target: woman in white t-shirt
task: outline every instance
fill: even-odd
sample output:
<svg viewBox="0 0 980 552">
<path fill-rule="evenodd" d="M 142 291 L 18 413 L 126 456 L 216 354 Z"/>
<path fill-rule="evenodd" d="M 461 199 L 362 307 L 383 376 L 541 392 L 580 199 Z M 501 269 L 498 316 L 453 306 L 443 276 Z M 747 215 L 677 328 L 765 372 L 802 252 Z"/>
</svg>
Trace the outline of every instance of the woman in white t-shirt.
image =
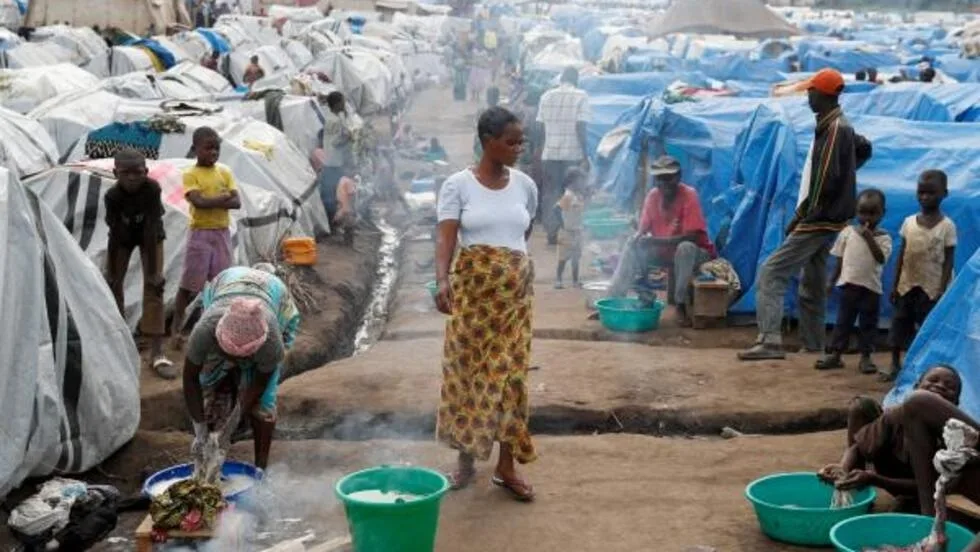
<svg viewBox="0 0 980 552">
<path fill-rule="evenodd" d="M 447 323 L 443 361 L 443 381 L 437 427 L 438 438 L 459 451 L 458 469 L 449 475 L 453 490 L 467 486 L 475 475 L 474 460 L 488 460 L 495 443 L 500 443 L 499 459 L 491 481 L 521 501 L 533 500 L 534 489 L 517 474 L 515 460 L 523 465 L 537 458 L 528 428 L 529 411 L 527 377 L 530 357 L 533 271 L 526 247 L 537 205 L 537 189 L 530 177 L 513 168 L 522 152 L 525 137 L 519 118 L 505 109 L 496 106 L 482 113 L 476 129 L 484 151 L 477 165 L 454 174 L 443 183 L 438 196 L 438 233 L 436 256 L 438 291 L 436 301 L 440 311 L 451 316 Z"/>
</svg>

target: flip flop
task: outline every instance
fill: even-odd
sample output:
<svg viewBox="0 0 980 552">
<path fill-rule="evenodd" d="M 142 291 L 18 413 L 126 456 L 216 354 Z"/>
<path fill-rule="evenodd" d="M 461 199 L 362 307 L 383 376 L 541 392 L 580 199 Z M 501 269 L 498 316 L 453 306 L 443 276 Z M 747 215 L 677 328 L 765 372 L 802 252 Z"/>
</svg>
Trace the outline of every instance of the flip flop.
<svg viewBox="0 0 980 552">
<path fill-rule="evenodd" d="M 738 353 L 737 358 L 741 361 L 781 360 L 785 360 L 786 356 L 784 351 L 777 347 L 761 344 L 757 344 L 749 349 Z"/>
<path fill-rule="evenodd" d="M 520 502 L 532 502 L 535 496 L 533 487 L 521 480 L 506 480 L 495 474 L 491 478 L 492 484 L 505 490 L 516 500 Z"/>
<path fill-rule="evenodd" d="M 161 356 L 152 361 L 152 366 L 155 372 L 162 378 L 170 380 L 175 379 L 177 375 L 173 362 L 166 358 Z"/>
</svg>

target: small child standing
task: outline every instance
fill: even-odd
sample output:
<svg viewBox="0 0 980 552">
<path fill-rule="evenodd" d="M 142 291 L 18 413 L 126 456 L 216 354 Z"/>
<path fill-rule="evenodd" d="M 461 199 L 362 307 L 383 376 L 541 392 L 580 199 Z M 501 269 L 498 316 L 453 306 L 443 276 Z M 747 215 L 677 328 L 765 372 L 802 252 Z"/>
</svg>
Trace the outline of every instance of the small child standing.
<svg viewBox="0 0 980 552">
<path fill-rule="evenodd" d="M 892 365 L 889 372 L 881 375 L 884 381 L 893 381 L 901 368 L 901 351 L 907 349 L 913 340 L 919 328 L 949 285 L 952 278 L 954 253 L 957 240 L 956 228 L 952 220 L 945 216 L 939 207 L 948 194 L 947 175 L 941 170 L 927 170 L 922 173 L 917 183 L 917 195 L 921 210 L 918 214 L 907 217 L 900 230 L 902 244 L 896 268 L 895 287 L 890 297 L 895 307 L 891 329 Z"/>
<path fill-rule="evenodd" d="M 109 231 L 106 265 L 106 278 L 121 314 L 125 317 L 124 300 L 124 282 L 134 248 L 140 250 L 143 278 L 142 318 L 139 331 L 150 339 L 150 357 L 153 370 L 164 379 L 174 379 L 176 375 L 174 364 L 162 353 L 165 328 L 163 260 L 165 235 L 162 218 L 164 213 L 159 183 L 149 177 L 144 155 L 134 149 L 127 148 L 116 152 L 113 172 L 117 182 L 104 194 L 105 218 Z"/>
<path fill-rule="evenodd" d="M 202 290 L 205 284 L 231 265 L 233 256 L 230 230 L 231 218 L 228 210 L 240 208 L 241 203 L 232 173 L 228 168 L 217 164 L 220 153 L 220 138 L 216 131 L 209 127 L 201 127 L 195 130 L 192 139 L 193 149 L 197 157 L 196 165 L 186 170 L 183 176 L 183 186 L 185 197 L 190 205 L 190 229 L 186 249 L 183 273 L 175 303 L 175 313 L 172 332 L 178 346 L 182 344 L 181 334 L 186 308 L 193 297 Z"/>
<path fill-rule="evenodd" d="M 580 287 L 580 260 L 582 255 L 583 219 L 586 199 L 585 190 L 586 174 L 580 168 L 572 167 L 565 174 L 565 192 L 554 208 L 559 211 L 559 218 L 562 222 L 562 238 L 558 246 L 558 262 L 555 289 L 564 289 L 563 276 L 566 264 L 571 263 L 571 270 L 574 287 Z"/>
<path fill-rule="evenodd" d="M 837 320 L 834 330 L 829 354 L 817 362 L 815 367 L 820 370 L 837 369 L 845 367 L 840 357 L 846 349 L 855 321 L 859 322 L 859 348 L 861 355 L 859 369 L 862 374 L 873 374 L 878 371 L 871 357 L 878 328 L 881 297 L 883 293 L 882 280 L 883 267 L 892 252 L 892 240 L 888 233 L 878 228 L 885 211 L 885 195 L 879 189 L 869 189 L 860 193 L 857 200 L 858 225 L 847 226 L 839 235 L 830 253 L 840 259 L 829 287 L 839 286 L 841 292 Z"/>
<path fill-rule="evenodd" d="M 336 199 L 338 207 L 333 223 L 336 229 L 343 233 L 344 244 L 349 247 L 354 246 L 354 233 L 357 221 L 356 201 L 357 181 L 352 167 L 346 165 L 343 169 L 343 175 L 338 184 L 336 192 Z"/>
</svg>

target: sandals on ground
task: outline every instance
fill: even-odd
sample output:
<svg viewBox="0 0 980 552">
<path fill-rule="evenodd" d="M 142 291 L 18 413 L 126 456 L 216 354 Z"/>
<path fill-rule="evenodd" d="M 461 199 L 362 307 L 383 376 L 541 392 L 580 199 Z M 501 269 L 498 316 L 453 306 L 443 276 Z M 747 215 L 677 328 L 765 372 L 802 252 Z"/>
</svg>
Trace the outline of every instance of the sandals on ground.
<svg viewBox="0 0 980 552">
<path fill-rule="evenodd" d="M 157 374 L 162 378 L 170 380 L 177 378 L 177 372 L 175 368 L 174 363 L 165 357 L 161 356 L 152 361 L 152 367 Z"/>
<path fill-rule="evenodd" d="M 491 479 L 492 484 L 505 490 L 516 500 L 520 502 L 530 502 L 534 500 L 535 495 L 533 487 L 529 484 L 520 479 L 505 479 L 494 473 Z"/>
</svg>

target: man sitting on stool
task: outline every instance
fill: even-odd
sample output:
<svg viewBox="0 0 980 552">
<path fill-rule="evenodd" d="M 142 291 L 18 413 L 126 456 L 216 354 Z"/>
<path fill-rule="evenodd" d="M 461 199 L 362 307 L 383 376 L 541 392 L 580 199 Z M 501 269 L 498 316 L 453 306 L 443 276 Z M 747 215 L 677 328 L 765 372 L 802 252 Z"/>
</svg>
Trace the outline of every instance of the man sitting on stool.
<svg viewBox="0 0 980 552">
<path fill-rule="evenodd" d="M 645 199 L 637 234 L 627 240 L 609 290 L 610 297 L 624 296 L 634 284 L 638 275 L 644 282 L 651 265 L 669 268 L 672 274 L 673 289 L 669 290 L 677 307 L 679 325 L 690 324 L 686 307 L 691 279 L 703 263 L 716 257 L 715 247 L 709 238 L 697 191 L 693 188 L 681 182 L 681 170 L 679 162 L 671 156 L 662 156 L 653 163 L 652 172 L 657 184 L 648 194 Z"/>
</svg>

